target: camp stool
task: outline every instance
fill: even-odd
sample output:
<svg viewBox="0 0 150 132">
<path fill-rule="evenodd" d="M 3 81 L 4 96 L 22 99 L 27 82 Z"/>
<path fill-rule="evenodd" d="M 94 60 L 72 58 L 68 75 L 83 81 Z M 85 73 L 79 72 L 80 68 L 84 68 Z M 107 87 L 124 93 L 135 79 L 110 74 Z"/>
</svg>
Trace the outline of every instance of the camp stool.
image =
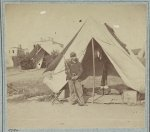
<svg viewBox="0 0 150 132">
<path fill-rule="evenodd" d="M 58 93 L 54 93 L 53 91 L 52 97 L 53 97 L 52 101 L 52 105 L 54 105 L 56 101 L 62 104 L 64 103 L 60 100 L 58 99 L 60 98 L 58 98 L 63 90 L 62 88 Z"/>
<path fill-rule="evenodd" d="M 57 92 L 53 92 L 52 88 L 51 90 L 52 90 L 52 95 L 51 93 L 52 101 L 51 99 L 52 102 L 52 106 L 56 101 L 62 104 L 62 100 L 61 102 L 58 97 L 59 97 L 61 93 L 64 89 L 63 88 L 61 89 Z M 45 84 L 50 88 L 51 88 L 53 87 L 49 81 L 50 81 L 50 79 L 46 77 L 43 79 L 43 83 Z"/>
</svg>

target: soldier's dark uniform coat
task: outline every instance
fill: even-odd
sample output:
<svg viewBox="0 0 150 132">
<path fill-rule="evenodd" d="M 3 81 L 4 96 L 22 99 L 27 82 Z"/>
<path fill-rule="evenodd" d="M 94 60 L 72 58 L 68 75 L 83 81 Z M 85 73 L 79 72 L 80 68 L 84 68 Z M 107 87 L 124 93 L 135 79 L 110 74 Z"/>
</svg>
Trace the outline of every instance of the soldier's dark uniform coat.
<svg viewBox="0 0 150 132">
<path fill-rule="evenodd" d="M 77 58 L 76 62 L 70 61 L 72 60 L 67 60 L 65 63 L 65 68 L 66 78 L 68 81 L 70 93 L 70 100 L 71 104 L 73 104 L 77 102 L 80 104 L 84 104 L 83 94 L 83 90 L 80 82 L 78 79 L 78 77 L 76 80 L 72 80 L 72 77 L 75 76 L 80 77 L 81 73 L 82 75 L 83 69 L 81 64 L 78 60 Z"/>
</svg>

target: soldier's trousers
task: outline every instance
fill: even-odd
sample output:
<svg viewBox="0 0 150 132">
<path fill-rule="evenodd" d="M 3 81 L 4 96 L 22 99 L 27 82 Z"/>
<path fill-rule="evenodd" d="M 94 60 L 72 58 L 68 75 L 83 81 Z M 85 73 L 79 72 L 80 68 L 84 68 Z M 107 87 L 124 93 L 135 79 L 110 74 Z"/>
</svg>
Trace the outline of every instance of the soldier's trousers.
<svg viewBox="0 0 150 132">
<path fill-rule="evenodd" d="M 101 85 L 102 86 L 108 85 L 107 84 L 107 70 L 103 70 L 102 74 Z"/>
<path fill-rule="evenodd" d="M 76 102 L 77 102 L 82 105 L 83 103 L 84 105 L 83 91 L 81 83 L 77 80 L 73 81 L 72 80 L 68 80 L 70 95 L 70 103 L 73 104 Z"/>
</svg>

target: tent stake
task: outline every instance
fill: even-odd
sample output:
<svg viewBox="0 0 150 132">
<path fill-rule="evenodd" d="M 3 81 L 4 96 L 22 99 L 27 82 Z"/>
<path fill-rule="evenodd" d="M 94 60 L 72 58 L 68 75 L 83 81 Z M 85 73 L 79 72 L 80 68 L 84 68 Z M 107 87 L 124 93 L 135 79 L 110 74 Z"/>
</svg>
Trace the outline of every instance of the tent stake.
<svg viewBox="0 0 150 132">
<path fill-rule="evenodd" d="M 93 97 L 92 103 L 94 103 L 94 99 L 95 89 L 95 53 L 93 52 L 95 52 L 94 48 L 93 37 L 92 40 L 92 46 L 93 60 L 93 88 L 92 99 Z"/>
</svg>

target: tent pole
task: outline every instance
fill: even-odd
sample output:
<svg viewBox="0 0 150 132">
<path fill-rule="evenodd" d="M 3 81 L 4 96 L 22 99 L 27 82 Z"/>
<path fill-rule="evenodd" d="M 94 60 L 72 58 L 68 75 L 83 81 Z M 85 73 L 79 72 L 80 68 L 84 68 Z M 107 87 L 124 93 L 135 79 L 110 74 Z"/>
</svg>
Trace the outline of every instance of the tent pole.
<svg viewBox="0 0 150 132">
<path fill-rule="evenodd" d="M 94 99 L 95 89 L 95 56 L 94 52 L 95 52 L 94 48 L 93 37 L 92 39 L 92 46 L 93 60 L 93 88 L 92 99 L 92 103 L 94 103 Z"/>
</svg>

